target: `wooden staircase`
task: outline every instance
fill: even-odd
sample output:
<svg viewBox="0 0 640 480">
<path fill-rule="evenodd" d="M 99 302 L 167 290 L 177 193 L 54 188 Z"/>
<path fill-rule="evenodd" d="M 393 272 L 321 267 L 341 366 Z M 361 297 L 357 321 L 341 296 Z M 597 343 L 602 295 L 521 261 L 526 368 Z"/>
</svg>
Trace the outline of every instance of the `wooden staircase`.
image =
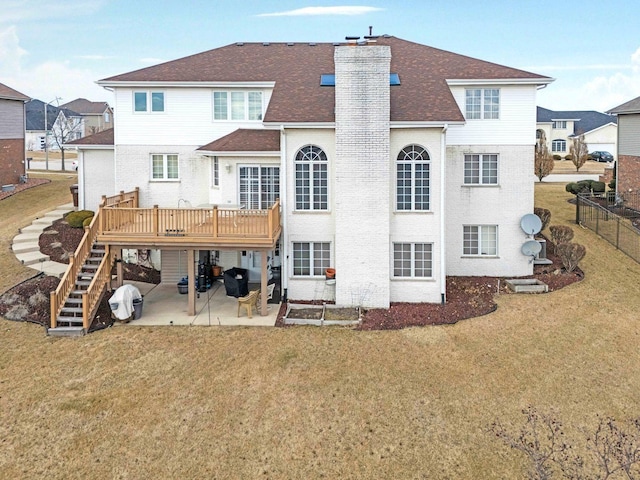
<svg viewBox="0 0 640 480">
<path fill-rule="evenodd" d="M 73 287 L 58 314 L 55 328 L 49 329 L 48 334 L 60 336 L 71 336 L 82 335 L 87 332 L 83 326 L 84 322 L 83 311 L 83 298 L 86 298 L 86 294 L 97 271 L 105 256 L 106 252 L 104 245 L 94 244 L 89 251 L 89 255 L 84 262 L 77 273 Z"/>
</svg>

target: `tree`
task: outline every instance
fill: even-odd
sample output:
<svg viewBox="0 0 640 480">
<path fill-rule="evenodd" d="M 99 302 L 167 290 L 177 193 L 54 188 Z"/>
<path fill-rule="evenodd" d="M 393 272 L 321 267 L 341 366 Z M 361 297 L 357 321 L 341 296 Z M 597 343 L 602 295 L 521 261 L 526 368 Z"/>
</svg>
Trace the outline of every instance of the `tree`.
<svg viewBox="0 0 640 480">
<path fill-rule="evenodd" d="M 584 134 L 579 134 L 571 139 L 570 153 L 572 157 L 571 160 L 576 167 L 577 172 L 583 166 L 586 161 L 588 157 L 588 149 L 586 144 L 584 140 Z"/>
<path fill-rule="evenodd" d="M 65 109 L 60 109 L 58 116 L 53 126 L 52 125 L 51 136 L 56 146 L 60 149 L 61 155 L 61 170 L 65 171 L 65 146 L 67 142 L 80 138 L 82 131 L 82 120 L 80 117 L 72 115 L 73 112 Z"/>
<path fill-rule="evenodd" d="M 555 162 L 548 148 L 545 135 L 543 131 L 541 131 L 541 135 L 536 144 L 535 148 L 534 171 L 535 174 L 541 183 L 543 178 L 550 174 L 554 167 Z"/>
</svg>

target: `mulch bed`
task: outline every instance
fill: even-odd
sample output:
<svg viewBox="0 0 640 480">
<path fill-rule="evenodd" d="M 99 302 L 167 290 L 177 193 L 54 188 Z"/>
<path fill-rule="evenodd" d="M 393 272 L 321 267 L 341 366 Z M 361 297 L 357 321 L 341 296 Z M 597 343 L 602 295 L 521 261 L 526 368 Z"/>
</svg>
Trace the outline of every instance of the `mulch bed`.
<svg viewBox="0 0 640 480">
<path fill-rule="evenodd" d="M 48 183 L 52 180 L 45 179 L 28 178 L 26 183 L 20 184 L 15 184 L 15 189 L 12 191 L 4 192 L 0 192 L 0 201 L 24 190 L 31 188 Z"/>
</svg>

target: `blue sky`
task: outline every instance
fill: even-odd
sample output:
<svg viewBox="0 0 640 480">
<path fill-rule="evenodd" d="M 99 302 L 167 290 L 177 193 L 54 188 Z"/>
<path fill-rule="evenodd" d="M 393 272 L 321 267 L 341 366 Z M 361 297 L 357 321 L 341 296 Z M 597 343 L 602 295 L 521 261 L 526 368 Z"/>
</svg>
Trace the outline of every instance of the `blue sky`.
<svg viewBox="0 0 640 480">
<path fill-rule="evenodd" d="M 62 103 L 81 97 L 96 101 L 112 101 L 111 94 L 94 83 L 100 79 L 240 41 L 334 42 L 343 40 L 346 35 L 366 35 L 371 25 L 375 34 L 389 34 L 420 43 L 556 78 L 555 82 L 539 92 L 538 105 L 555 110 L 607 110 L 640 95 L 640 36 L 637 29 L 640 18 L 640 2 L 634 0 L 582 1 L 415 0 L 411 1 L 349 0 L 321 1 L 195 0 L 2 0 L 0 11 L 0 82 L 45 102 L 62 96 Z"/>
</svg>

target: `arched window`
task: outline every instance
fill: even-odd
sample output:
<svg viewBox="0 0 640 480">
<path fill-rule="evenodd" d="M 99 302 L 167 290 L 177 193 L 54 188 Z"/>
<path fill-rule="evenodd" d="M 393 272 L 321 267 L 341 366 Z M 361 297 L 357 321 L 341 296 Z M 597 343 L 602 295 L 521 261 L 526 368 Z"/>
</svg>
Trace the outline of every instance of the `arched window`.
<svg viewBox="0 0 640 480">
<path fill-rule="evenodd" d="M 401 150 L 397 157 L 396 168 L 396 206 L 397 210 L 429 210 L 430 206 L 430 158 L 428 152 L 422 147 L 418 145 L 409 145 Z"/>
<path fill-rule="evenodd" d="M 552 141 L 552 152 L 566 152 L 566 140 L 562 139 L 557 139 Z"/>
<path fill-rule="evenodd" d="M 325 152 L 319 147 L 312 145 L 307 145 L 298 151 L 295 158 L 295 186 L 296 210 L 328 210 L 328 161 Z"/>
</svg>

